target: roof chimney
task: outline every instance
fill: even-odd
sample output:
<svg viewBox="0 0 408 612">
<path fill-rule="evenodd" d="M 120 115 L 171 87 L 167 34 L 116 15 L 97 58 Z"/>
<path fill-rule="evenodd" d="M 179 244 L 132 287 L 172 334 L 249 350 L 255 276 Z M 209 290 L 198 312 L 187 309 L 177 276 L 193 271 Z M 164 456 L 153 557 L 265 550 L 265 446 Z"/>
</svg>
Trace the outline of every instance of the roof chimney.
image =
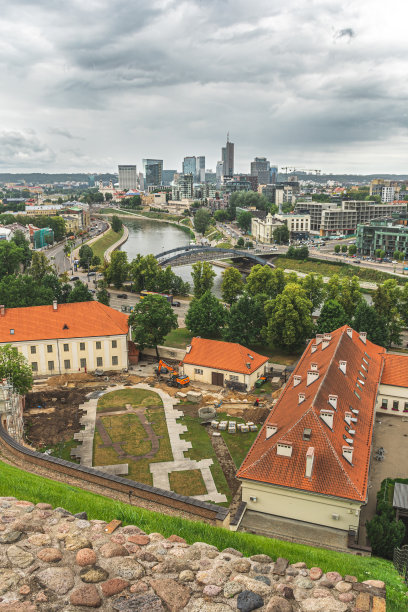
<svg viewBox="0 0 408 612">
<path fill-rule="evenodd" d="M 353 450 L 353 448 L 348 446 L 343 446 L 342 449 L 342 454 L 345 459 L 351 464 L 352 464 Z"/>
<path fill-rule="evenodd" d="M 294 375 L 293 380 L 293 387 L 295 387 L 300 384 L 302 377 L 299 375 Z"/>
<path fill-rule="evenodd" d="M 360 332 L 359 335 L 360 340 L 365 344 L 366 344 L 367 336 L 367 332 Z"/>
<path fill-rule="evenodd" d="M 5 307 L 4 305 L 0 305 L 0 316 L 4 317 L 5 315 Z"/>
<path fill-rule="evenodd" d="M 346 333 L 347 331 L 347 334 L 351 339 L 353 335 L 353 332 L 352 328 L 347 328 Z"/>
<path fill-rule="evenodd" d="M 312 476 L 314 460 L 314 447 L 309 447 L 306 454 L 306 464 L 305 477 L 307 478 L 311 478 Z"/>
<path fill-rule="evenodd" d="M 343 374 L 346 374 L 347 362 L 347 361 L 342 360 L 340 361 L 339 362 L 339 367 Z"/>
<path fill-rule="evenodd" d="M 337 410 L 338 395 L 329 394 L 328 401 L 329 404 L 336 410 Z"/>
<path fill-rule="evenodd" d="M 56 311 L 57 311 L 58 307 L 58 305 L 57 300 L 53 300 L 53 310 Z"/>
<path fill-rule="evenodd" d="M 327 426 L 331 429 L 333 429 L 334 411 L 330 409 L 321 409 L 320 412 L 320 417 Z"/>
<path fill-rule="evenodd" d="M 305 402 L 305 394 L 303 393 L 299 393 L 298 396 L 298 404 L 301 404 L 304 400 Z"/>
<path fill-rule="evenodd" d="M 266 439 L 270 438 L 271 437 L 276 433 L 278 429 L 278 425 L 275 423 L 271 423 L 266 426 Z"/>
<path fill-rule="evenodd" d="M 309 370 L 307 373 L 307 386 L 308 386 L 320 377 L 318 371 Z"/>
</svg>

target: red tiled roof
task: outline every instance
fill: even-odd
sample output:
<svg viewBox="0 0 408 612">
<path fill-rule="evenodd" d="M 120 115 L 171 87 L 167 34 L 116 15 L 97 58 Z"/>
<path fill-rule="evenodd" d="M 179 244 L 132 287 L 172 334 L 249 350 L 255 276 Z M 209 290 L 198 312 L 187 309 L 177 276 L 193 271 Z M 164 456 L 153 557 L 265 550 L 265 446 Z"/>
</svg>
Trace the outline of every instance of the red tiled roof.
<svg viewBox="0 0 408 612">
<path fill-rule="evenodd" d="M 381 378 L 381 384 L 405 387 L 408 387 L 408 356 L 400 355 L 386 354 L 384 357 L 384 366 Z"/>
<path fill-rule="evenodd" d="M 310 353 L 315 340 L 311 341 L 300 360 L 277 403 L 271 412 L 237 474 L 239 478 L 246 479 L 364 502 L 366 498 L 371 444 L 376 396 L 381 372 L 384 349 L 368 341 L 365 345 L 353 329 L 351 338 L 347 332 L 347 326 L 332 332 L 330 342 L 324 349 L 319 342 L 316 351 Z M 338 396 L 337 409 L 333 411 L 333 431 L 321 418 L 320 409 L 333 409 L 328 402 L 329 394 Z M 350 427 L 356 431 L 353 436 L 346 431 L 345 413 L 353 409 L 358 409 L 357 422 Z M 311 478 L 305 478 L 306 454 L 310 446 L 314 448 L 314 464 Z M 293 448 L 291 457 L 277 455 L 277 443 L 291 440 Z M 351 464 L 343 457 L 342 446 L 350 446 L 343 437 L 353 438 L 353 455 Z M 307 375 L 312 363 L 317 364 L 319 378 L 307 386 Z M 278 431 L 266 440 L 267 424 L 277 423 Z M 346 361 L 346 374 L 340 371 L 339 361 Z M 311 429 L 310 439 L 303 440 L 304 429 Z M 301 375 L 301 382 L 294 387 L 293 380 L 294 375 Z M 299 392 L 305 395 L 305 400 L 299 403 Z M 365 380 L 360 373 L 366 376 Z"/>
<path fill-rule="evenodd" d="M 128 333 L 128 324 L 126 315 L 96 301 L 65 304 L 58 304 L 56 311 L 51 305 L 5 309 L 5 315 L 0 317 L 0 343 L 42 340 L 46 339 L 88 337 L 116 335 L 122 335 Z M 14 329 L 14 333 L 9 332 Z"/>
<path fill-rule="evenodd" d="M 194 337 L 191 342 L 191 349 L 184 357 L 183 363 L 233 372 L 248 374 L 255 372 L 258 368 L 268 361 L 268 357 L 263 356 L 239 344 L 205 339 Z M 246 366 L 250 363 L 250 367 Z"/>
</svg>

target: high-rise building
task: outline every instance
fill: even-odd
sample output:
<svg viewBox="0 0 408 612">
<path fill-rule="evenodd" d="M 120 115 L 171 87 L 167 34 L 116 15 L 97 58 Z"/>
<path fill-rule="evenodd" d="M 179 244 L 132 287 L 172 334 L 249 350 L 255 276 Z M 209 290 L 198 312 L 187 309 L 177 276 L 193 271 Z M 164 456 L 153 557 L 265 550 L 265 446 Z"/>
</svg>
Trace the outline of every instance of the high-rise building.
<svg viewBox="0 0 408 612">
<path fill-rule="evenodd" d="M 162 173 L 162 185 L 165 186 L 170 186 L 174 178 L 174 176 L 177 172 L 177 170 L 163 170 Z"/>
<path fill-rule="evenodd" d="M 178 201 L 185 199 L 189 199 L 193 198 L 193 182 L 194 178 L 192 174 L 175 174 L 172 189 L 172 199 Z"/>
<path fill-rule="evenodd" d="M 229 141 L 229 132 L 227 135 L 227 142 L 225 147 L 222 147 L 223 176 L 233 176 L 234 172 L 234 143 Z"/>
<path fill-rule="evenodd" d="M 202 183 L 204 183 L 206 179 L 205 164 L 205 156 L 198 156 L 196 159 L 196 170 L 197 180 Z"/>
<path fill-rule="evenodd" d="M 143 159 L 143 167 L 145 179 L 145 188 L 152 186 L 158 186 L 162 185 L 163 160 L 155 159 Z"/>
<path fill-rule="evenodd" d="M 255 157 L 254 161 L 251 164 L 251 170 L 250 175 L 258 177 L 258 184 L 262 185 L 266 185 L 270 183 L 270 162 L 264 157 Z"/>
<path fill-rule="evenodd" d="M 221 185 L 223 173 L 223 161 L 218 161 L 216 165 L 216 183 L 219 187 Z"/>
<path fill-rule="evenodd" d="M 185 174 L 192 174 L 194 178 L 195 177 L 197 172 L 197 160 L 195 156 L 189 156 L 184 158 L 182 165 L 182 173 Z"/>
<path fill-rule="evenodd" d="M 128 190 L 137 188 L 137 176 L 136 165 L 118 165 L 119 187 L 120 190 Z"/>
<path fill-rule="evenodd" d="M 270 169 L 270 184 L 276 184 L 277 180 L 278 168 L 277 166 L 271 166 Z"/>
</svg>

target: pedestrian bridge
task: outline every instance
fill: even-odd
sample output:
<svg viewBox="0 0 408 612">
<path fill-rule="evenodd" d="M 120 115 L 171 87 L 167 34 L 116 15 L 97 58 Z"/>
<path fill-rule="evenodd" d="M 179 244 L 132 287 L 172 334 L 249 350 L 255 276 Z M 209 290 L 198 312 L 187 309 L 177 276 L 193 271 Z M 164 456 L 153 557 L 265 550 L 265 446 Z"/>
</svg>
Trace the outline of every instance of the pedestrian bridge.
<svg viewBox="0 0 408 612">
<path fill-rule="evenodd" d="M 257 251 L 253 250 L 240 250 L 232 248 L 220 248 L 208 246 L 192 245 L 188 245 L 183 247 L 179 247 L 166 251 L 160 253 L 155 256 L 161 266 L 171 264 L 174 266 L 190 264 L 198 261 L 209 260 L 231 259 L 242 258 L 248 259 L 258 264 L 267 265 L 273 268 L 273 264 L 260 257 Z"/>
</svg>

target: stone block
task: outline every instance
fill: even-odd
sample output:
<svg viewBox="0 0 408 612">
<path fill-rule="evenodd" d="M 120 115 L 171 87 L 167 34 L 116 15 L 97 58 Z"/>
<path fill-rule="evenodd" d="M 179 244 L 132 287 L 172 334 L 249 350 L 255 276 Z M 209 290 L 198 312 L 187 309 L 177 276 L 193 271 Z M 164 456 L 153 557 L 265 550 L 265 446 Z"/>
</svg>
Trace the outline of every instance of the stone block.
<svg viewBox="0 0 408 612">
<path fill-rule="evenodd" d="M 186 395 L 187 401 L 195 403 L 200 403 L 202 400 L 202 393 L 198 392 L 190 391 L 188 391 Z"/>
</svg>

